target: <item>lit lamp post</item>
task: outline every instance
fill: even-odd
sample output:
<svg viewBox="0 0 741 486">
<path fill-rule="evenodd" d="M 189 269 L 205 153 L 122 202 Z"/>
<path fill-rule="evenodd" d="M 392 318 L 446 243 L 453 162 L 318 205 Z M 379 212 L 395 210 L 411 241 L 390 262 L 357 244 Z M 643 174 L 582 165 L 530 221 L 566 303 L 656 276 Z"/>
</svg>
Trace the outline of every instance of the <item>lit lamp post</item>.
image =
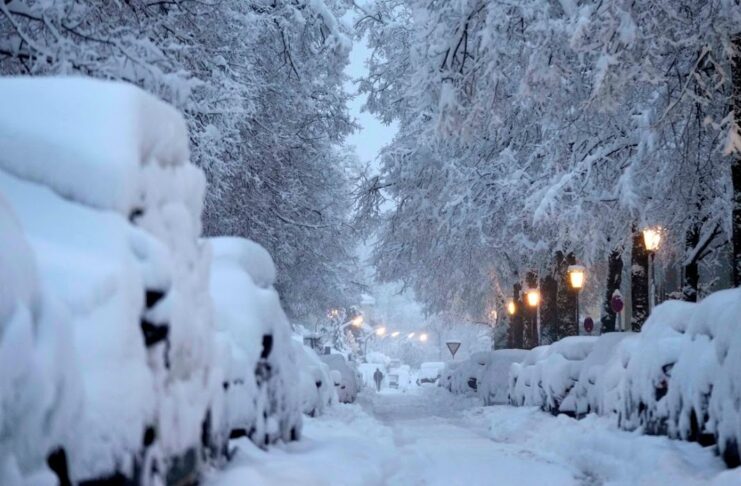
<svg viewBox="0 0 741 486">
<path fill-rule="evenodd" d="M 507 311 L 510 316 L 513 316 L 516 312 L 517 308 L 515 303 L 514 300 L 509 300 L 507 304 Z"/>
<path fill-rule="evenodd" d="M 581 265 L 570 265 L 568 268 L 569 279 L 571 286 L 575 291 L 576 300 L 575 311 L 575 317 L 578 330 L 579 323 L 579 294 L 584 286 L 586 276 L 585 271 L 585 267 Z"/>
<path fill-rule="evenodd" d="M 649 293 L 649 314 L 652 312 L 655 305 L 655 273 L 654 262 L 655 252 L 658 250 L 661 239 L 661 233 L 660 228 L 656 227 L 657 228 L 646 228 L 642 230 L 646 249 L 649 253 L 648 273 Z"/>
<path fill-rule="evenodd" d="M 537 345 L 539 345 L 541 341 L 540 308 L 539 306 L 540 302 L 540 291 L 536 288 L 531 288 L 526 291 L 526 298 L 527 304 L 531 307 L 536 308 L 536 325 L 537 341 Z"/>
</svg>

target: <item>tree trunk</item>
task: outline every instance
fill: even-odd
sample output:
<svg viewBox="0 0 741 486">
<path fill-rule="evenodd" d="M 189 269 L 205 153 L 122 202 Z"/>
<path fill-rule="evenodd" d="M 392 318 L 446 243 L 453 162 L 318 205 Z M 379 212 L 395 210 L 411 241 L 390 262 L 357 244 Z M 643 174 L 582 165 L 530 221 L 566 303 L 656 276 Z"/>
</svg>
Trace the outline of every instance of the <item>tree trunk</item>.
<svg viewBox="0 0 741 486">
<path fill-rule="evenodd" d="M 603 313 L 601 318 L 602 332 L 613 332 L 616 328 L 616 314 L 613 312 L 611 302 L 614 291 L 620 289 L 623 269 L 622 249 L 620 248 L 612 251 L 608 259 L 608 273 L 605 294 L 605 299 L 603 305 Z"/>
<path fill-rule="evenodd" d="M 568 266 L 576 263 L 575 255 L 571 254 L 565 255 L 561 252 L 556 252 L 556 258 L 555 279 L 557 283 L 557 310 L 558 332 L 559 338 L 569 336 L 578 335 L 579 331 L 578 323 L 576 319 L 576 292 L 570 287 L 568 272 Z"/>
<path fill-rule="evenodd" d="M 732 280 L 735 287 L 741 286 L 741 153 L 737 152 L 733 154 L 734 160 L 731 169 L 733 196 L 732 221 L 732 264 L 733 270 Z M 733 43 L 735 50 L 732 65 L 732 80 L 733 84 L 732 99 L 732 108 L 734 111 L 734 121 L 737 126 L 741 126 L 741 34 L 737 34 L 734 38 Z"/>
<path fill-rule="evenodd" d="M 649 290 L 648 273 L 649 257 L 641 231 L 635 230 L 633 236 L 633 241 L 631 259 L 631 289 L 632 311 L 631 327 L 634 332 L 638 332 L 641 328 L 648 316 L 649 308 Z"/>
<path fill-rule="evenodd" d="M 510 348 L 523 349 L 524 347 L 523 332 L 523 304 L 521 296 L 521 283 L 517 283 L 513 285 L 513 301 L 515 305 L 515 313 L 510 316 Z"/>
<path fill-rule="evenodd" d="M 525 341 L 524 345 L 525 349 L 532 349 L 538 345 L 537 324 L 537 307 L 532 307 L 528 305 L 526 297 L 524 300 L 525 306 L 525 331 L 524 335 Z M 537 288 L 538 281 L 537 274 L 530 270 L 526 275 L 526 284 L 528 289 Z"/>
<path fill-rule="evenodd" d="M 693 302 L 697 302 L 698 298 L 699 274 L 699 267 L 698 258 L 694 257 L 683 266 L 682 285 L 682 300 Z M 688 251 L 692 251 L 696 249 L 700 242 L 699 226 L 693 225 L 687 233 L 686 238 L 686 247 Z"/>
<path fill-rule="evenodd" d="M 559 334 L 557 298 L 558 283 L 552 275 L 548 275 L 540 281 L 541 293 L 541 326 L 542 344 L 549 344 L 560 339 Z"/>
</svg>

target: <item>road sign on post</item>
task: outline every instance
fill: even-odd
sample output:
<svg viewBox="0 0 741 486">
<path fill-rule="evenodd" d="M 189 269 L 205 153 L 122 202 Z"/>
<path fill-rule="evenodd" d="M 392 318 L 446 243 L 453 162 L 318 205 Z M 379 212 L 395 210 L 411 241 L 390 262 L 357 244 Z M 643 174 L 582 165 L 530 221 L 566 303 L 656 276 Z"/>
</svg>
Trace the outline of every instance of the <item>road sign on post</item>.
<svg viewBox="0 0 741 486">
<path fill-rule="evenodd" d="M 586 317 L 584 321 L 584 329 L 587 333 L 591 334 L 594 328 L 594 322 L 592 318 L 590 317 Z"/>
<path fill-rule="evenodd" d="M 455 356 L 455 355 L 461 345 L 461 341 L 448 341 L 447 340 L 446 345 L 451 353 L 451 354 L 454 360 Z"/>
</svg>

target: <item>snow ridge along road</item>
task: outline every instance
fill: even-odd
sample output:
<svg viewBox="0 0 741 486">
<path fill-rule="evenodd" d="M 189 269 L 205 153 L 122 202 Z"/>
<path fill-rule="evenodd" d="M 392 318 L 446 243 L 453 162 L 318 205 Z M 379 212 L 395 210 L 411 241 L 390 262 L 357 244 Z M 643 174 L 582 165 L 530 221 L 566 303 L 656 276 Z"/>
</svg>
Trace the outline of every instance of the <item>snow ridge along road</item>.
<svg viewBox="0 0 741 486">
<path fill-rule="evenodd" d="M 533 408 L 504 406 L 482 407 L 476 399 L 456 396 L 436 387 L 423 387 L 406 393 L 385 390 L 377 394 L 367 391 L 360 395 L 358 403 L 330 408 L 325 416 L 306 419 L 304 439 L 297 443 L 284 444 L 266 453 L 246 441 L 234 441 L 239 450 L 233 462 L 223 471 L 213 471 L 206 482 L 212 486 L 253 485 L 492 485 L 697 485 L 708 484 L 725 469 L 722 461 L 696 444 L 620 431 L 607 418 L 591 416 L 579 421 L 563 416 L 555 417 Z M 729 471 L 719 478 L 718 484 L 729 478 Z"/>
</svg>

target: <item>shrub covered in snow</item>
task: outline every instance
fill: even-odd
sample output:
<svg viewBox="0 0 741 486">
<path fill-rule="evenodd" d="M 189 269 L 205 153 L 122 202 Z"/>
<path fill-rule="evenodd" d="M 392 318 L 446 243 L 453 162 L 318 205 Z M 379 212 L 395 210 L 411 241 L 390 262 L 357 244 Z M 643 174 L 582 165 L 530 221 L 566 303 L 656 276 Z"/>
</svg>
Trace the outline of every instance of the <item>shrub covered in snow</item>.
<svg viewBox="0 0 741 486">
<path fill-rule="evenodd" d="M 352 364 L 347 361 L 343 355 L 339 354 L 331 354 L 327 355 L 321 355 L 320 358 L 330 368 L 338 398 L 340 403 L 351 403 L 355 401 L 359 390 L 358 376 Z"/>
<path fill-rule="evenodd" d="M 300 380 L 296 349 L 291 338 L 290 325 L 281 307 L 279 297 L 273 286 L 276 274 L 272 259 L 264 248 L 249 240 L 233 237 L 209 238 L 213 255 L 210 276 L 210 288 L 216 324 L 220 339 L 228 350 L 222 357 L 222 366 L 225 374 L 223 387 L 226 392 L 225 418 L 229 436 L 233 438 L 246 436 L 261 447 L 279 440 L 294 440 L 300 436 L 302 403 L 299 392 Z"/>
</svg>

